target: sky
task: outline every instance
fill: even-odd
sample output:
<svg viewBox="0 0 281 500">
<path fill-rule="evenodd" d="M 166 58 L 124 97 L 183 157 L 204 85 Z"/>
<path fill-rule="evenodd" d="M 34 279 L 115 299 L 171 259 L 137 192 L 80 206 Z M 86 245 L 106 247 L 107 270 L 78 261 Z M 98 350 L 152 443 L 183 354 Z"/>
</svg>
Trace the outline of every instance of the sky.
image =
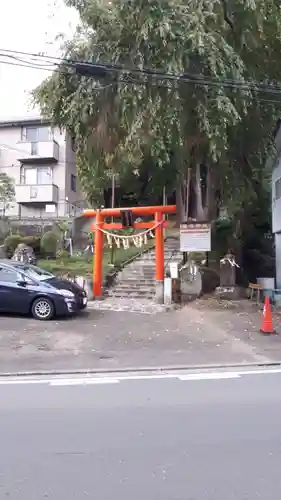
<svg viewBox="0 0 281 500">
<path fill-rule="evenodd" d="M 1 49 L 12 50 L 34 53 L 43 52 L 47 55 L 59 56 L 59 42 L 54 39 L 59 33 L 63 33 L 67 39 L 71 37 L 75 30 L 78 20 L 76 12 L 65 7 L 62 0 L 1 0 L 5 6 L 1 6 L 0 27 L 0 120 L 16 117 L 33 116 L 38 116 L 40 110 L 32 109 L 28 103 L 30 91 L 38 85 L 45 78 L 50 75 L 49 71 L 21 67 L 4 64 L 4 61 L 16 62 L 1 56 Z"/>
</svg>

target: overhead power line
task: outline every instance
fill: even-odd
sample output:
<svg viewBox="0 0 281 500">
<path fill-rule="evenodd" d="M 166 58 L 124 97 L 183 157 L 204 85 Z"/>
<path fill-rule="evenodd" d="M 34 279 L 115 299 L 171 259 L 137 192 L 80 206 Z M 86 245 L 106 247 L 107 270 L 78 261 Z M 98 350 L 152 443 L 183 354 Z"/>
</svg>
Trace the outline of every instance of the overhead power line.
<svg viewBox="0 0 281 500">
<path fill-rule="evenodd" d="M 0 58 L 0 64 L 1 64 L 18 67 L 24 67 L 30 69 L 46 70 L 47 71 L 54 72 L 63 73 L 63 72 L 57 69 L 46 68 L 45 66 L 41 65 L 36 65 L 28 63 L 19 63 L 7 61 L 2 61 Z M 1 55 L 0 53 L 0 57 L 2 57 Z"/>
<path fill-rule="evenodd" d="M 51 56 L 44 56 L 41 54 L 32 54 L 32 53 L 0 49 L 0 53 L 0 57 L 9 58 L 16 62 L 0 60 L 0 63 L 12 66 L 28 68 L 53 72 L 68 75 L 70 74 L 69 69 L 73 70 L 77 75 L 95 79 L 102 79 L 107 75 L 116 72 L 122 75 L 122 79 L 103 86 L 97 86 L 94 90 L 99 91 L 111 87 L 117 83 L 137 85 L 148 85 L 153 87 L 173 89 L 171 86 L 160 84 L 158 80 L 170 83 L 174 82 L 191 84 L 204 87 L 219 88 L 223 87 L 235 90 L 249 91 L 281 96 L 281 86 L 266 84 L 259 84 L 252 82 L 240 82 L 237 80 L 210 80 L 203 76 L 194 74 L 190 79 L 185 74 L 179 75 L 168 73 L 161 73 L 151 70 L 129 69 L 122 68 L 114 65 L 104 65 L 88 62 L 65 59 L 61 59 Z M 36 58 L 43 62 L 28 61 L 13 55 L 12 53 L 26 56 L 33 59 Z M 133 79 L 131 75 L 144 77 L 153 76 L 153 79 L 138 80 Z M 242 96 L 236 95 L 236 97 L 244 99 L 248 95 Z M 51 59 L 58 62 L 50 62 Z M 3 50 L 7 53 L 1 53 Z M 278 103 L 280 101 L 273 101 Z"/>
<path fill-rule="evenodd" d="M 281 86 L 267 83 L 250 81 L 243 81 L 235 79 L 224 78 L 208 76 L 196 73 L 185 72 L 183 73 L 173 73 L 165 71 L 161 69 L 154 69 L 130 67 L 123 67 L 125 66 L 109 63 L 95 63 L 91 61 L 78 59 L 77 60 L 69 58 L 61 58 L 40 53 L 34 53 L 4 49 L 0 48 L 0 53 L 13 54 L 31 57 L 32 58 L 48 60 L 50 64 L 59 65 L 63 63 L 71 67 L 79 65 L 83 66 L 85 69 L 92 68 L 110 73 L 111 71 L 135 74 L 143 76 L 152 76 L 167 79 L 175 79 L 183 81 L 189 78 L 193 81 L 204 82 L 208 85 L 210 81 L 219 85 L 226 84 L 235 84 L 244 86 L 267 87 L 280 90 Z"/>
<path fill-rule="evenodd" d="M 158 79 L 172 81 L 197 84 L 198 85 L 237 88 L 247 91 L 250 90 L 264 92 L 272 92 L 276 91 L 280 94 L 281 90 L 279 86 L 253 82 L 242 82 L 237 80 L 223 79 L 215 79 L 212 77 L 207 77 L 202 75 L 186 73 L 182 74 L 165 73 L 154 70 L 142 70 L 135 68 L 125 68 L 115 65 L 93 63 L 88 61 L 77 61 L 70 59 L 61 59 L 51 56 L 45 56 L 41 54 L 35 54 L 17 51 L 10 51 L 3 49 L 5 53 L 0 54 L 3 57 L 9 57 L 18 60 L 25 66 L 37 67 L 41 69 L 53 71 L 62 71 L 61 65 L 67 68 L 73 69 L 82 76 L 95 77 L 104 77 L 108 74 L 115 72 L 126 74 L 131 74 L 146 77 L 150 76 Z M 38 58 L 45 61 L 48 60 L 48 66 L 20 59 L 11 54 L 19 54 L 33 58 Z M 58 62 L 49 62 L 51 60 Z M 131 82 L 135 84 L 140 82 Z M 53 65 L 53 69 L 49 68 Z M 139 83 L 147 83 L 146 81 Z"/>
<path fill-rule="evenodd" d="M 67 75 L 70 73 L 65 72 L 55 69 L 46 68 L 43 66 L 36 66 L 25 64 L 15 63 L 3 61 L 3 63 L 0 59 L 0 64 L 6 64 L 11 66 L 29 68 L 29 69 L 46 70 L 46 71 L 55 72 Z M 148 85 L 148 84 L 152 87 L 167 89 L 171 90 L 172 88 L 171 86 L 163 85 L 157 83 L 143 82 L 138 81 L 134 80 L 119 80 L 118 83 L 126 84 L 143 85 Z M 260 102 L 276 104 L 281 104 L 281 91 L 274 93 L 274 95 L 280 95 L 280 100 L 274 99 L 267 99 L 259 98 L 258 101 Z M 92 90 L 98 92 L 106 89 L 111 87 L 117 83 L 114 82 L 107 85 L 101 86 L 96 87 L 96 88 Z M 247 98 L 252 98 L 252 96 L 248 95 L 240 96 L 242 95 L 236 95 L 236 98 L 244 100 Z"/>
</svg>

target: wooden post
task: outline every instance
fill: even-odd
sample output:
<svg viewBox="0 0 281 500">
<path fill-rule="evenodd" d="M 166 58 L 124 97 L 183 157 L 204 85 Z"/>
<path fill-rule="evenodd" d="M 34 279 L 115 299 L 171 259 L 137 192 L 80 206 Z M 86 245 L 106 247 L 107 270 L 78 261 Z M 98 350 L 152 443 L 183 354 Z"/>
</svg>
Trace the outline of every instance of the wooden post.
<svg viewBox="0 0 281 500">
<path fill-rule="evenodd" d="M 103 251 L 103 232 L 98 228 L 102 228 L 103 224 L 103 216 L 100 211 L 97 211 L 96 216 L 96 228 L 95 241 L 94 258 L 93 281 L 93 293 L 94 297 L 102 297 L 102 283 L 103 277 L 102 273 Z"/>
<path fill-rule="evenodd" d="M 159 212 L 155 212 L 155 224 L 158 224 L 155 230 L 155 248 L 156 270 L 156 299 L 158 303 L 163 303 L 164 299 L 164 272 L 165 274 L 164 265 L 165 267 L 164 260 L 164 245 L 163 222 L 163 214 Z"/>
</svg>

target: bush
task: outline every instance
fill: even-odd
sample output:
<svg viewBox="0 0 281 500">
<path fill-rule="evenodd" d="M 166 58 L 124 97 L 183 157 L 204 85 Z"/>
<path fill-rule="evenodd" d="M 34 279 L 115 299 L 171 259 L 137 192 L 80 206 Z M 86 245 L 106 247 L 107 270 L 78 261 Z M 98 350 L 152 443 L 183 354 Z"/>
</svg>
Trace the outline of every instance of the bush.
<svg viewBox="0 0 281 500">
<path fill-rule="evenodd" d="M 50 258 L 55 258 L 56 256 L 58 245 L 58 236 L 56 232 L 52 231 L 48 231 L 42 236 L 40 244 L 41 249 L 45 254 L 47 256 Z"/>
<path fill-rule="evenodd" d="M 40 255 L 41 251 L 41 238 L 37 236 L 24 236 L 26 237 L 22 237 L 20 243 L 24 243 L 26 245 L 30 247 L 34 250 L 35 255 Z"/>
<path fill-rule="evenodd" d="M 41 248 L 40 244 L 41 240 L 40 237 L 36 236 L 23 236 L 19 234 L 12 234 L 8 236 L 7 236 L 5 240 L 4 241 L 4 246 L 5 252 L 7 257 L 10 258 L 13 256 L 15 250 L 20 243 L 22 243 L 30 247 L 34 250 L 35 255 L 39 256 Z"/>
<path fill-rule="evenodd" d="M 7 236 L 4 241 L 4 247 L 6 255 L 10 259 L 13 255 L 17 246 L 21 243 L 22 239 L 21 235 L 17 234 L 12 234 L 8 236 Z"/>
<path fill-rule="evenodd" d="M 61 249 L 59 250 L 58 250 L 56 254 L 56 258 L 62 260 L 68 259 L 70 257 L 69 252 L 65 249 Z"/>
</svg>

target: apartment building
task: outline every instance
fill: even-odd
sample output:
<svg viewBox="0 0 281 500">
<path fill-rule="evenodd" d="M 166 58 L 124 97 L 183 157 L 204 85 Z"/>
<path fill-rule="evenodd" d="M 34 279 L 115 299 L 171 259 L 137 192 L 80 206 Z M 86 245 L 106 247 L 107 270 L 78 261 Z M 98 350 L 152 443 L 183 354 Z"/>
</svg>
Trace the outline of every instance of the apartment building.
<svg viewBox="0 0 281 500">
<path fill-rule="evenodd" d="M 79 187 L 76 169 L 76 156 L 73 141 L 69 134 L 57 128 L 52 128 L 48 121 L 39 118 L 19 119 L 0 121 L 0 172 L 5 172 L 15 182 L 15 200 L 4 210 L 7 216 L 23 218 L 61 218 L 80 215 L 85 207 L 85 197 Z"/>
</svg>

